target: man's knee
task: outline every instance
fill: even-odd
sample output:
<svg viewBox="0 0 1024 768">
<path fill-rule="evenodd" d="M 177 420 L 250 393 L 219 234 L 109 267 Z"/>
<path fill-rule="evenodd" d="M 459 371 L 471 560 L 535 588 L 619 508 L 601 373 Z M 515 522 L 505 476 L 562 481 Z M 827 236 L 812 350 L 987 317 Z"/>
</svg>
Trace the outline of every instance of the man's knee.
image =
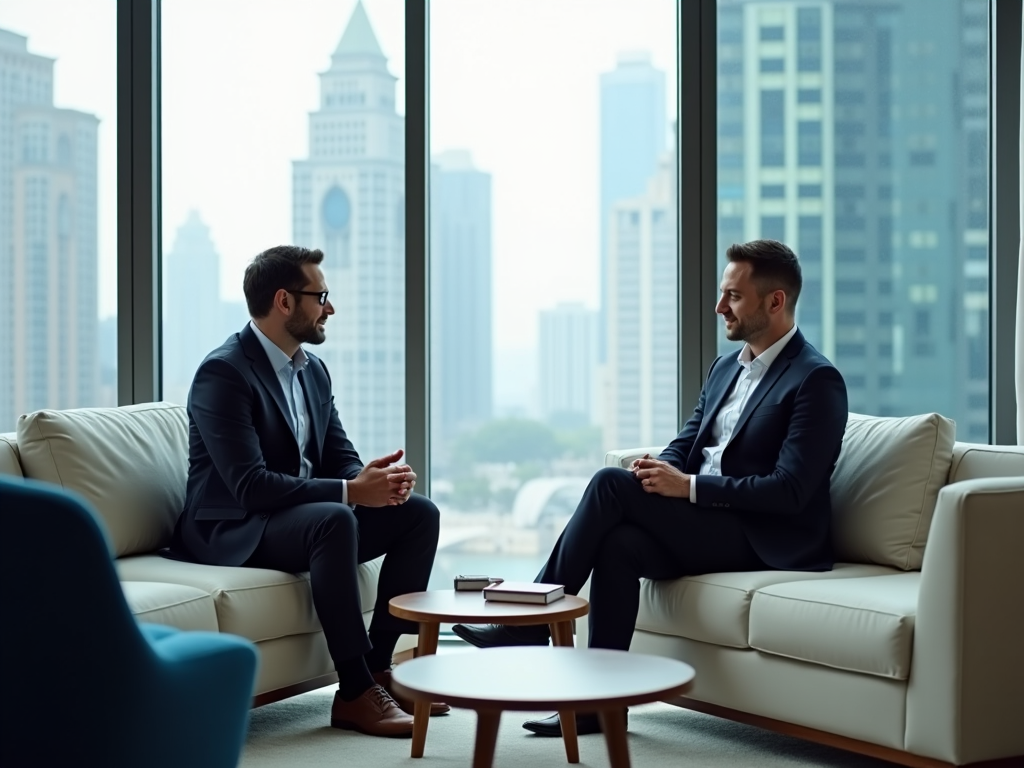
<svg viewBox="0 0 1024 768">
<path fill-rule="evenodd" d="M 352 509 L 349 505 L 338 503 L 324 503 L 322 515 L 317 526 L 319 534 L 318 538 L 345 539 L 355 541 L 358 533 L 358 526 L 357 519 Z"/>
<path fill-rule="evenodd" d="M 629 470 L 619 467 L 604 467 L 596 472 L 591 480 L 591 484 L 599 488 L 604 488 L 617 487 L 625 483 L 632 482 L 636 482 L 632 472 Z"/>
<path fill-rule="evenodd" d="M 427 529 L 435 531 L 439 530 L 440 513 L 437 507 L 428 497 L 413 493 L 403 505 L 412 518 Z"/>
</svg>

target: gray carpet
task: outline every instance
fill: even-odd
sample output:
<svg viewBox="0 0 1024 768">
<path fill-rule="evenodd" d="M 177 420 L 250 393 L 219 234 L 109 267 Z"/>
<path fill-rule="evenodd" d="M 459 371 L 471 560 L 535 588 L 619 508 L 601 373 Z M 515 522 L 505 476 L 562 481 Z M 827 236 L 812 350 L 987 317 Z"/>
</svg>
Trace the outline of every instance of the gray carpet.
<svg viewBox="0 0 1024 768">
<path fill-rule="evenodd" d="M 329 766 L 428 768 L 465 768 L 471 764 L 475 727 L 475 714 L 467 710 L 452 710 L 451 715 L 431 718 L 423 760 L 409 758 L 410 740 L 376 738 L 330 728 L 328 724 L 334 686 L 252 710 L 249 733 L 241 764 L 242 768 L 271 768 Z M 892 764 L 659 703 L 630 708 L 629 745 L 633 765 L 637 768 L 676 768 L 681 765 L 693 768 L 793 768 L 811 766 L 834 768 L 892 768 Z M 567 766 L 561 740 L 537 737 L 520 728 L 523 720 L 538 716 L 534 713 L 504 713 L 498 739 L 494 768 L 522 768 Z M 608 767 L 609 763 L 602 735 L 580 737 L 580 766 Z"/>
</svg>

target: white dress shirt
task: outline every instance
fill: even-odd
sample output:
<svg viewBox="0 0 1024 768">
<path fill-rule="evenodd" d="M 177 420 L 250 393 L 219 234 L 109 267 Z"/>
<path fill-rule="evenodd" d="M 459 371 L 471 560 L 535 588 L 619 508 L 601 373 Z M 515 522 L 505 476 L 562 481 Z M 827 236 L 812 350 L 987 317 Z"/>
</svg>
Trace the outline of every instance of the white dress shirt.
<svg viewBox="0 0 1024 768">
<path fill-rule="evenodd" d="M 297 373 L 307 367 L 309 359 L 301 345 L 291 358 L 260 330 L 252 319 L 250 325 L 260 342 L 278 378 L 289 409 L 288 415 L 293 433 L 299 446 L 300 460 L 299 478 L 312 478 L 312 462 L 308 456 L 310 423 L 304 395 Z M 342 479 L 342 503 L 347 505 L 347 481 Z"/>
<path fill-rule="evenodd" d="M 699 475 L 721 475 L 721 457 L 732 438 L 735 427 L 743 410 L 752 394 L 773 362 L 795 334 L 798 328 L 794 325 L 793 329 L 754 359 L 749 344 L 745 344 L 737 357 L 737 361 L 743 369 L 720 408 L 713 422 L 709 441 L 702 451 L 704 459 L 700 469 Z M 689 500 L 693 503 L 697 502 L 696 486 L 696 477 L 692 477 L 690 484 Z"/>
</svg>

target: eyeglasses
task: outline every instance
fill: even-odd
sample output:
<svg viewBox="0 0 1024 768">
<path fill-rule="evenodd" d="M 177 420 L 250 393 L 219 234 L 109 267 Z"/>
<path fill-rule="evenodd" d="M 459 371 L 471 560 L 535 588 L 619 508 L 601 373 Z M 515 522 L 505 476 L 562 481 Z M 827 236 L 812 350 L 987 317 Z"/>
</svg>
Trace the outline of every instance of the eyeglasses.
<svg viewBox="0 0 1024 768">
<path fill-rule="evenodd" d="M 318 302 L 321 306 L 325 305 L 328 297 L 329 291 L 315 292 L 296 290 L 288 290 L 288 292 L 295 294 L 313 296 L 318 298 Z"/>
</svg>

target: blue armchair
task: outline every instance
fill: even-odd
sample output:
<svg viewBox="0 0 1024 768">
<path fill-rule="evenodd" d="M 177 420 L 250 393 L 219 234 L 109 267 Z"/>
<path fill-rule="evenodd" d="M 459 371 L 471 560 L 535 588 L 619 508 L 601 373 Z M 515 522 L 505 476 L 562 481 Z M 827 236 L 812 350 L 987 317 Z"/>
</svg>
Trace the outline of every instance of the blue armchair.
<svg viewBox="0 0 1024 768">
<path fill-rule="evenodd" d="M 0 661 L 3 708 L 0 742 L 0 764 L 7 766 L 119 766 L 163 768 L 236 766 L 244 740 L 257 665 L 257 652 L 250 642 L 234 636 L 210 632 L 185 632 L 166 626 L 137 624 L 123 596 L 101 522 L 82 499 L 55 487 L 26 480 L 0 479 L 0 553 L 4 590 Z"/>
</svg>

